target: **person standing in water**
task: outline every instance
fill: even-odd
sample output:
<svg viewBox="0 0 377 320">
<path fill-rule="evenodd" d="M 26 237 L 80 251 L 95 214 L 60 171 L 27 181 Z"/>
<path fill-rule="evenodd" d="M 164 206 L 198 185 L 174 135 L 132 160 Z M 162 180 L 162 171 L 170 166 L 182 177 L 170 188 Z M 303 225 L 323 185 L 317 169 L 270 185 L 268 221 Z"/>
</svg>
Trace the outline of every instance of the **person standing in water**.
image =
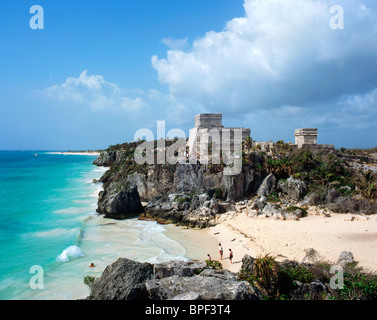
<svg viewBox="0 0 377 320">
<path fill-rule="evenodd" d="M 221 261 L 223 257 L 223 248 L 220 242 L 219 244 L 219 250 Z"/>
</svg>

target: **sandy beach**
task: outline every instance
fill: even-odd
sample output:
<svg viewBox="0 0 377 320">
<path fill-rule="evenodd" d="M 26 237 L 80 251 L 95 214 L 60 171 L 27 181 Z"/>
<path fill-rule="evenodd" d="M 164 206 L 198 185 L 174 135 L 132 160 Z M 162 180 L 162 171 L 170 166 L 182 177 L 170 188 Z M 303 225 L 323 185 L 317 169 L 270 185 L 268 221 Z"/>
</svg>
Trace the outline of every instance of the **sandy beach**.
<svg viewBox="0 0 377 320">
<path fill-rule="evenodd" d="M 243 255 L 247 254 L 255 257 L 267 254 L 275 256 L 278 261 L 289 259 L 301 262 L 305 256 L 305 249 L 314 248 L 318 253 L 320 258 L 335 264 L 341 251 L 351 251 L 359 265 L 369 271 L 377 272 L 377 216 L 362 216 L 346 214 L 336 214 L 332 213 L 330 218 L 316 214 L 313 210 L 309 210 L 308 216 L 297 221 L 290 220 L 284 221 L 262 218 L 249 217 L 244 213 L 237 213 L 231 212 L 221 215 L 216 226 L 205 230 L 208 237 L 207 241 L 202 242 L 203 247 L 216 246 L 216 248 L 211 248 L 214 254 L 213 258 L 219 261 L 217 245 L 220 241 L 224 249 L 223 267 L 237 273 L 241 269 Z M 229 247 L 234 251 L 233 263 L 231 265 L 228 257 Z"/>
<path fill-rule="evenodd" d="M 98 152 L 48 152 L 48 154 L 52 154 L 69 155 L 81 155 L 94 156 L 98 156 L 101 154 Z"/>
</svg>

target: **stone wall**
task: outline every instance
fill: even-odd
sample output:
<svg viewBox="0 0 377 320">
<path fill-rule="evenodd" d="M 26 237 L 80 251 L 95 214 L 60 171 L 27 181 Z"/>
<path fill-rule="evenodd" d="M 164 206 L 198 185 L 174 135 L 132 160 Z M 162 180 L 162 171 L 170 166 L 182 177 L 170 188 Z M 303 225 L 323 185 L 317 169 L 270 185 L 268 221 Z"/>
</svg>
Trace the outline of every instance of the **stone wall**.
<svg viewBox="0 0 377 320">
<path fill-rule="evenodd" d="M 218 113 L 213 113 L 215 114 L 200 114 L 196 116 L 195 117 L 195 127 L 198 128 L 221 128 L 222 126 L 222 114 Z"/>
<path fill-rule="evenodd" d="M 190 130 L 190 135 L 188 144 L 190 152 L 190 157 L 192 157 L 200 159 L 201 150 L 208 150 L 210 146 L 214 149 L 218 146 L 221 151 L 230 152 L 234 152 L 236 143 L 242 144 L 249 136 L 250 138 L 250 129 L 238 127 L 228 128 L 222 126 L 222 114 L 200 114 L 195 117 L 195 127 Z"/>
<path fill-rule="evenodd" d="M 305 145 L 317 145 L 318 129 L 310 128 L 305 128 L 303 129 L 296 129 L 295 132 L 295 142 L 298 147 L 301 148 Z"/>
</svg>

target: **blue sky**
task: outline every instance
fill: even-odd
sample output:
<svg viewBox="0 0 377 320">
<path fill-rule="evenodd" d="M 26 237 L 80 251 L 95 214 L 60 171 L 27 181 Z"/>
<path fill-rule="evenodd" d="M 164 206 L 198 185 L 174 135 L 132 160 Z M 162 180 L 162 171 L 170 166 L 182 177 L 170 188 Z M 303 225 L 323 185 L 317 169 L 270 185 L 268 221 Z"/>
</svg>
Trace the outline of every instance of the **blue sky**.
<svg viewBox="0 0 377 320">
<path fill-rule="evenodd" d="M 62 0 L 46 1 L 0 0 L 0 149 L 75 150 L 105 148 L 109 145 L 132 140 L 136 131 L 142 128 L 155 129 L 157 120 L 165 120 L 167 129 L 178 128 L 188 131 L 194 124 L 194 115 L 203 112 L 222 112 L 224 125 L 249 127 L 253 138 L 260 141 L 279 140 L 294 141 L 294 129 L 304 127 L 319 127 L 319 143 L 334 144 L 338 147 L 376 147 L 377 103 L 377 5 L 373 0 L 322 1 L 310 0 L 178 0 L 106 1 Z M 44 10 L 44 30 L 32 30 L 28 23 L 32 16 L 29 12 L 31 5 L 41 5 Z M 332 30 L 328 24 L 332 16 L 329 9 L 335 4 L 344 7 L 344 30 Z"/>
</svg>

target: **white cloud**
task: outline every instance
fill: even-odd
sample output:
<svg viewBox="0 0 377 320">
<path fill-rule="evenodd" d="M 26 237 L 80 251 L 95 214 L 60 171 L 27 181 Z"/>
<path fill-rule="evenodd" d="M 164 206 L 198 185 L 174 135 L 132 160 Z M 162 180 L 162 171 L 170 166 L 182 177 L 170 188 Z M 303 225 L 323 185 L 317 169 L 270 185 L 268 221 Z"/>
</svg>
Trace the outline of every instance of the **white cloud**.
<svg viewBox="0 0 377 320">
<path fill-rule="evenodd" d="M 188 39 L 187 37 L 182 39 L 174 39 L 169 37 L 161 39 L 161 42 L 171 49 L 178 50 L 183 49 L 188 47 Z"/>
<path fill-rule="evenodd" d="M 131 112 L 143 109 L 148 106 L 141 97 L 134 97 L 134 98 L 127 96 L 127 92 L 119 87 L 117 84 L 106 81 L 102 75 L 89 75 L 86 69 L 78 77 L 68 77 L 63 84 L 55 85 L 49 87 L 39 92 L 40 95 L 53 100 L 76 103 L 77 104 L 89 106 L 93 111 L 98 111 L 112 109 L 119 109 L 129 111 Z"/>
<path fill-rule="evenodd" d="M 372 86 L 377 87 L 377 74 L 375 68 L 377 64 L 377 33 L 376 4 L 372 0 L 364 1 L 362 5 L 356 0 L 335 2 L 330 0 L 317 1 L 311 0 L 244 0 L 245 16 L 228 21 L 226 28 L 220 32 L 210 31 L 194 42 L 188 50 L 168 50 L 166 58 L 152 57 L 152 64 L 158 73 L 160 82 L 168 85 L 170 93 L 178 99 L 188 98 L 196 100 L 200 104 L 217 111 L 227 111 L 231 109 L 236 112 L 249 113 L 258 109 L 271 109 L 286 105 L 307 106 L 326 101 L 335 100 L 345 95 L 365 93 Z M 331 5 L 340 3 L 345 8 L 345 30 L 332 30 L 329 25 Z"/>
</svg>

